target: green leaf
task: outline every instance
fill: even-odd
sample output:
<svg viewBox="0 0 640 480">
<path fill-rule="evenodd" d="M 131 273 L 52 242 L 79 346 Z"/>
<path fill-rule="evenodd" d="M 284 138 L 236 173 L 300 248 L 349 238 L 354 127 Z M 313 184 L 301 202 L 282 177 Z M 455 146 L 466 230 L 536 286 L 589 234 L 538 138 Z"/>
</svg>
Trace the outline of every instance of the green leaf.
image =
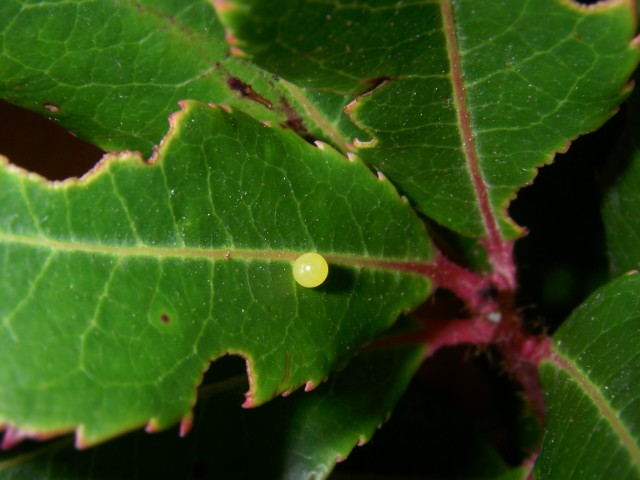
<svg viewBox="0 0 640 480">
<path fill-rule="evenodd" d="M 137 150 L 148 156 L 164 134 L 168 115 L 175 110 L 178 100 L 190 99 L 234 105 L 262 120 L 269 120 L 288 125 L 300 132 L 331 143 L 343 150 L 353 126 L 345 126 L 346 116 L 322 104 L 314 105 L 303 92 L 286 83 L 275 80 L 272 75 L 241 59 L 228 55 L 224 34 L 210 3 L 205 0 L 111 0 L 90 2 L 79 0 L 50 2 L 7 0 L 0 3 L 0 97 L 54 119 L 76 134 L 106 150 Z"/>
<path fill-rule="evenodd" d="M 554 336 L 552 356 L 541 364 L 541 371 L 547 414 L 547 430 L 535 469 L 536 479 L 597 479 L 605 477 L 623 480 L 640 479 L 640 357 L 638 350 L 640 343 L 640 274 L 623 276 L 598 290 L 582 305 L 578 308 Z"/>
<path fill-rule="evenodd" d="M 624 86 L 638 61 L 639 51 L 631 42 L 635 29 L 634 1 L 605 2 L 587 7 L 571 1 L 550 0 L 478 2 L 474 0 L 427 2 L 322 2 L 250 0 L 221 0 L 214 2 L 235 46 L 250 55 L 257 63 L 304 87 L 362 94 L 347 110 L 374 140 L 356 149 L 362 158 L 383 172 L 428 216 L 458 233 L 497 242 L 501 238 L 514 238 L 520 231 L 507 217 L 506 208 L 519 189 L 533 180 L 536 168 L 551 161 L 555 153 L 566 149 L 569 141 L 602 125 L 626 95 Z"/>
<path fill-rule="evenodd" d="M 0 478 L 31 478 L 45 474 L 52 478 L 184 478 L 186 472 L 206 472 L 212 477 L 229 479 L 244 478 L 289 478 L 297 480 L 326 477 L 338 459 L 346 456 L 356 444 L 370 439 L 378 425 L 385 420 L 409 382 L 422 359 L 424 346 L 387 346 L 370 350 L 357 357 L 343 370 L 312 392 L 296 392 L 288 398 L 280 398 L 258 409 L 244 410 L 239 408 L 239 390 L 222 391 L 206 397 L 206 392 L 224 385 L 223 381 L 204 387 L 202 393 L 205 397 L 196 409 L 194 429 L 186 438 L 180 439 L 174 430 L 151 436 L 138 432 L 85 452 L 75 452 L 68 441 L 57 450 L 56 444 L 43 446 L 34 452 L 0 454 Z"/>
<path fill-rule="evenodd" d="M 378 179 L 357 159 L 348 160 L 326 145 L 311 146 L 290 131 L 262 124 L 241 113 L 187 101 L 182 112 L 172 117 L 172 128 L 149 165 L 130 153 L 109 156 L 83 179 L 51 184 L 5 164 L 0 171 L 0 264 L 6 274 L 0 280 L 0 348 L 6 360 L 0 365 L 0 422 L 15 426 L 25 435 L 44 435 L 77 429 L 78 445 L 87 445 L 147 423 L 150 430 L 163 428 L 188 415 L 201 374 L 211 360 L 228 353 L 245 357 L 251 386 L 245 404 L 251 407 L 306 384 L 307 390 L 316 386 L 335 368 L 346 363 L 361 347 L 389 327 L 400 313 L 412 309 L 425 299 L 431 284 L 418 270 L 431 259 L 431 248 L 420 220 L 387 181 Z M 294 282 L 290 266 L 299 253 L 317 250 L 330 262 L 329 279 L 317 289 L 303 289 Z"/>
</svg>

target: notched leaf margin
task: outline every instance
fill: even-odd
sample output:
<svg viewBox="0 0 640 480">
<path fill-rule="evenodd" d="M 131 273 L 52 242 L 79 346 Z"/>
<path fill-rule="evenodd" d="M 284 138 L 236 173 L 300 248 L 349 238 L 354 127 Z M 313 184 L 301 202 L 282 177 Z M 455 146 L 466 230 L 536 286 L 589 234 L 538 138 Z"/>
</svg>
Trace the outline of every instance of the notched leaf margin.
<svg viewBox="0 0 640 480">
<path fill-rule="evenodd" d="M 181 417 L 170 423 L 160 421 L 160 419 L 152 417 L 133 425 L 126 426 L 112 435 L 91 438 L 87 434 L 85 425 L 81 424 L 68 428 L 47 430 L 31 427 L 14 425 L 10 422 L 0 423 L 0 432 L 4 432 L 0 448 L 9 449 L 28 439 L 39 441 L 43 441 L 71 433 L 75 433 L 75 446 L 79 449 L 86 449 L 131 431 L 144 428 L 149 434 L 170 428 L 178 421 L 180 437 L 186 435 L 191 428 L 193 420 L 193 411 L 198 399 L 198 389 L 202 382 L 206 371 L 220 358 L 226 355 L 235 355 L 244 359 L 246 366 L 246 376 L 249 387 L 245 395 L 244 408 L 252 408 L 260 406 L 265 400 L 257 401 L 254 369 L 251 355 L 243 351 L 224 350 L 209 359 L 193 388 L 191 397 Z M 33 181 L 52 189 L 62 189 L 74 185 L 86 186 L 106 172 L 114 162 L 123 162 L 152 167 L 161 161 L 168 145 L 184 125 L 180 120 L 192 107 L 208 105 L 192 100 L 185 100 L 178 102 L 181 109 L 169 115 L 169 130 L 146 161 L 139 152 L 127 151 L 105 153 L 92 169 L 79 177 L 74 177 L 63 180 L 49 180 L 38 174 L 11 163 L 9 159 L 0 155 L 0 168 L 5 168 L 17 176 Z M 354 258 L 336 255 L 326 257 L 331 263 L 345 265 L 357 264 L 374 268 L 399 270 L 420 275 L 428 278 L 422 265 L 401 261 Z M 302 387 L 306 393 L 311 391 L 329 378 L 329 372 L 321 378 L 309 378 L 293 388 L 276 391 L 267 401 L 280 395 L 285 396 Z M 344 154 L 325 142 L 316 141 L 312 144 L 319 150 L 331 150 L 347 163 L 359 163 L 375 177 L 376 173 L 371 170 L 357 155 L 352 153 Z M 221 249 L 216 255 L 209 251 L 207 256 L 219 260 L 228 260 L 233 257 L 248 259 L 266 257 L 258 252 L 243 252 Z M 268 257 L 292 261 L 302 252 L 271 252 Z M 400 195 L 395 187 L 384 175 L 378 172 L 377 179 L 385 184 L 404 204 L 408 201 Z M 261 122 L 267 128 L 276 128 L 295 136 L 299 136 L 288 127 L 268 122 Z M 231 116 L 234 109 L 226 105 L 208 104 L 209 108 L 220 109 Z"/>
</svg>

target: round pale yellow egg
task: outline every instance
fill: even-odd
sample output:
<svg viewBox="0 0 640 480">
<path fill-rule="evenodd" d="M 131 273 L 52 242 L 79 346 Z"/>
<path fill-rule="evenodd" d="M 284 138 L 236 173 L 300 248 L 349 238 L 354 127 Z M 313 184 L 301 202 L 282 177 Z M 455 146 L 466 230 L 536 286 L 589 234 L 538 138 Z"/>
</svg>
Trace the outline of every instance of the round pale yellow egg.
<svg viewBox="0 0 640 480">
<path fill-rule="evenodd" d="M 306 288 L 313 288 L 322 284 L 326 279 L 328 275 L 328 266 L 327 262 L 323 256 L 314 252 L 306 253 L 298 257 L 293 264 L 293 276 L 297 283 Z"/>
</svg>

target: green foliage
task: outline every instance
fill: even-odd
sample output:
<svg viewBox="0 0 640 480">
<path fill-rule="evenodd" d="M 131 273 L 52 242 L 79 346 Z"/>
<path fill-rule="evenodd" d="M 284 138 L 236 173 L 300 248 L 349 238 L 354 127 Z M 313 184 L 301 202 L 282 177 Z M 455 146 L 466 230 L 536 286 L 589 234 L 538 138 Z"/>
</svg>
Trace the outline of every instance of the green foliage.
<svg viewBox="0 0 640 480">
<path fill-rule="evenodd" d="M 57 478 L 148 478 L 152 476 L 163 478 L 184 478 L 196 466 L 197 471 L 214 473 L 220 478 L 307 478 L 311 475 L 326 476 L 337 459 L 346 457 L 355 444 L 369 440 L 377 426 L 378 419 L 387 415 L 405 388 L 420 362 L 424 349 L 415 345 L 386 347 L 360 355 L 339 374 L 312 392 L 297 391 L 287 398 L 279 398 L 260 408 L 247 410 L 238 408 L 246 383 L 235 377 L 202 390 L 196 408 L 194 430 L 182 440 L 173 429 L 151 436 L 142 432 L 134 432 L 93 450 L 76 452 L 68 440 L 62 440 L 49 446 L 40 447 L 29 453 L 35 458 L 29 462 L 22 461 L 19 454 L 4 462 L 15 462 L 4 472 L 0 472 L 0 478 L 33 478 L 34 472 L 42 472 L 53 467 Z M 242 375 L 236 364 L 221 361 L 217 373 L 218 378 L 231 374 Z M 243 454 L 238 452 L 251 452 L 251 462 L 242 462 Z"/>
<path fill-rule="evenodd" d="M 19 278 L 2 277 L 2 349 L 13 368 L 2 370 L 0 402 L 3 417 L 46 433 L 81 427 L 79 443 L 88 445 L 151 421 L 153 428 L 166 428 L 188 413 L 201 373 L 210 360 L 227 353 L 241 354 L 247 361 L 252 385 L 245 404 L 253 406 L 305 384 L 316 385 L 358 349 L 388 328 L 401 311 L 413 309 L 426 297 L 428 285 L 423 277 L 384 269 L 384 261 L 402 263 L 429 261 L 429 248 L 421 224 L 406 202 L 402 202 L 388 183 L 374 178 L 360 161 L 348 161 L 330 148 L 315 148 L 290 132 L 266 127 L 247 116 L 191 102 L 172 121 L 173 127 L 150 166 L 129 155 L 104 159 L 102 167 L 84 179 L 51 186 L 14 169 L 2 170 L 2 262 L 9 271 L 20 271 Z M 309 290 L 299 287 L 292 277 L 291 261 L 303 251 L 321 251 L 333 264 L 332 277 L 321 288 Z M 33 412 L 29 401 L 44 390 L 55 400 Z M 34 349 L 44 336 L 56 345 L 56 349 Z M 350 205 L 341 193 L 346 191 L 359 202 Z M 46 305 L 48 321 L 42 326 L 42 305 Z M 371 302 L 370 298 L 388 298 L 383 304 Z M 384 238 L 374 234 L 386 229 Z"/>
<path fill-rule="evenodd" d="M 473 176 L 482 176 L 494 214 L 509 239 L 518 233 L 506 217 L 506 207 L 517 191 L 534 178 L 534 168 L 550 161 L 554 152 L 564 149 L 568 141 L 602 124 L 612 114 L 612 107 L 622 99 L 619 78 L 628 76 L 637 62 L 637 50 L 628 43 L 636 25 L 625 2 L 587 15 L 583 8 L 554 0 L 530 2 L 462 0 L 451 5 L 447 2 L 383 2 L 375 8 L 360 4 L 343 5 L 339 2 L 279 2 L 277 7 L 271 1 L 236 0 L 220 2 L 219 10 L 238 47 L 252 55 L 257 63 L 305 86 L 360 93 L 372 87 L 370 79 L 392 79 L 357 99 L 349 108 L 354 120 L 376 139 L 375 148 L 365 145 L 357 150 L 361 156 L 382 171 L 411 198 L 421 210 L 441 224 L 466 236 L 484 237 L 489 227 L 478 200 Z M 459 86 L 454 79 L 461 74 L 463 78 Z"/>
<path fill-rule="evenodd" d="M 474 465 L 487 465 L 486 471 L 470 473 L 493 479 L 640 478 L 639 275 L 622 275 L 640 263 L 638 103 L 634 98 L 626 107 L 625 134 L 606 151 L 612 157 L 603 212 L 612 282 L 595 292 L 550 339 L 546 333 L 532 334 L 520 301 L 514 247 L 523 230 L 506 211 L 516 194 L 577 137 L 600 127 L 627 97 L 640 52 L 634 38 L 637 19 L 632 0 L 614 0 L 587 7 L 569 0 L 396 2 L 392 1 L 141 0 L 0 1 L 0 98 L 45 115 L 108 153 L 83 177 L 53 183 L 0 158 L 0 427 L 5 429 L 3 445 L 11 448 L 24 439 L 42 440 L 73 432 L 78 453 L 65 438 L 0 453 L 0 478 L 148 478 L 324 478 L 389 416 L 423 361 L 445 346 L 465 344 L 490 347 L 526 402 L 503 428 L 521 444 L 509 454 L 490 433 L 478 434 Z M 296 284 L 292 262 L 305 252 L 319 252 L 329 263 L 329 278 L 315 289 Z M 458 417 L 455 403 L 444 402 L 443 418 Z M 179 421 L 183 440 L 172 430 L 151 436 L 143 433 L 169 429 Z M 564 295 L 551 284 L 539 289 L 555 299 Z M 450 290 L 464 306 L 460 306 L 435 290 Z M 563 286 L 576 272 L 564 271 Z"/>
<path fill-rule="evenodd" d="M 0 5 L 0 72 L 0 97 L 34 110 L 60 122 L 70 130 L 107 151 L 139 150 L 147 157 L 166 132 L 166 118 L 175 111 L 178 100 L 189 99 L 235 105 L 261 119 L 286 123 L 298 101 L 289 93 L 288 86 L 273 80 L 271 75 L 236 57 L 229 55 L 222 28 L 209 2 L 198 0 L 63 2 L 25 2 L 9 0 Z M 316 127 L 308 121 L 306 126 L 314 136 L 324 140 L 328 129 Z M 340 138 L 341 132 L 332 125 L 333 138 Z M 326 107 L 331 113 L 336 106 Z M 244 90 L 250 84 L 252 90 Z"/>
<path fill-rule="evenodd" d="M 637 352 L 640 341 L 640 277 L 637 273 L 621 277 L 597 291 L 575 311 L 554 337 L 554 353 L 541 366 L 542 379 L 546 394 L 548 431 L 543 442 L 536 468 L 537 478 L 557 478 L 574 479 L 599 478 L 595 472 L 605 471 L 607 476 L 618 479 L 638 479 L 640 468 L 640 399 L 636 386 L 640 380 L 640 357 Z"/>
</svg>

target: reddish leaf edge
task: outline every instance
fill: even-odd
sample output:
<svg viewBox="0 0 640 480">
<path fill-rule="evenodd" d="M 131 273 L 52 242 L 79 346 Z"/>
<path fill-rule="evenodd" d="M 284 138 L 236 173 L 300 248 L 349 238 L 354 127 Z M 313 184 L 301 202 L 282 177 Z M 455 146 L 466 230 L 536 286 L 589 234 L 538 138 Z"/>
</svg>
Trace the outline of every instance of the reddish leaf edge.
<svg viewBox="0 0 640 480">
<path fill-rule="evenodd" d="M 136 430 L 143 429 L 148 433 L 156 433 L 172 427 L 176 424 L 162 425 L 152 418 L 145 421 L 125 427 L 112 435 L 95 440 L 87 439 L 85 426 L 81 424 L 74 427 L 47 430 L 26 426 L 19 426 L 10 422 L 0 423 L 0 434 L 3 434 L 0 443 L 0 450 L 11 450 L 27 440 L 32 440 L 38 442 L 43 442 L 72 434 L 74 438 L 74 445 L 76 449 L 81 450 L 93 447 Z M 192 395 L 191 401 L 186 413 L 177 421 L 179 426 L 179 436 L 184 437 L 189 433 L 193 425 L 193 410 L 199 398 L 225 392 L 246 385 L 250 367 L 247 366 L 247 376 L 234 377 L 211 384 L 200 388 L 205 373 L 215 361 L 228 354 L 224 353 L 210 360 L 203 370 L 194 390 L 196 394 Z M 243 355 L 237 355 L 243 358 L 249 366 L 249 362 Z"/>
</svg>

